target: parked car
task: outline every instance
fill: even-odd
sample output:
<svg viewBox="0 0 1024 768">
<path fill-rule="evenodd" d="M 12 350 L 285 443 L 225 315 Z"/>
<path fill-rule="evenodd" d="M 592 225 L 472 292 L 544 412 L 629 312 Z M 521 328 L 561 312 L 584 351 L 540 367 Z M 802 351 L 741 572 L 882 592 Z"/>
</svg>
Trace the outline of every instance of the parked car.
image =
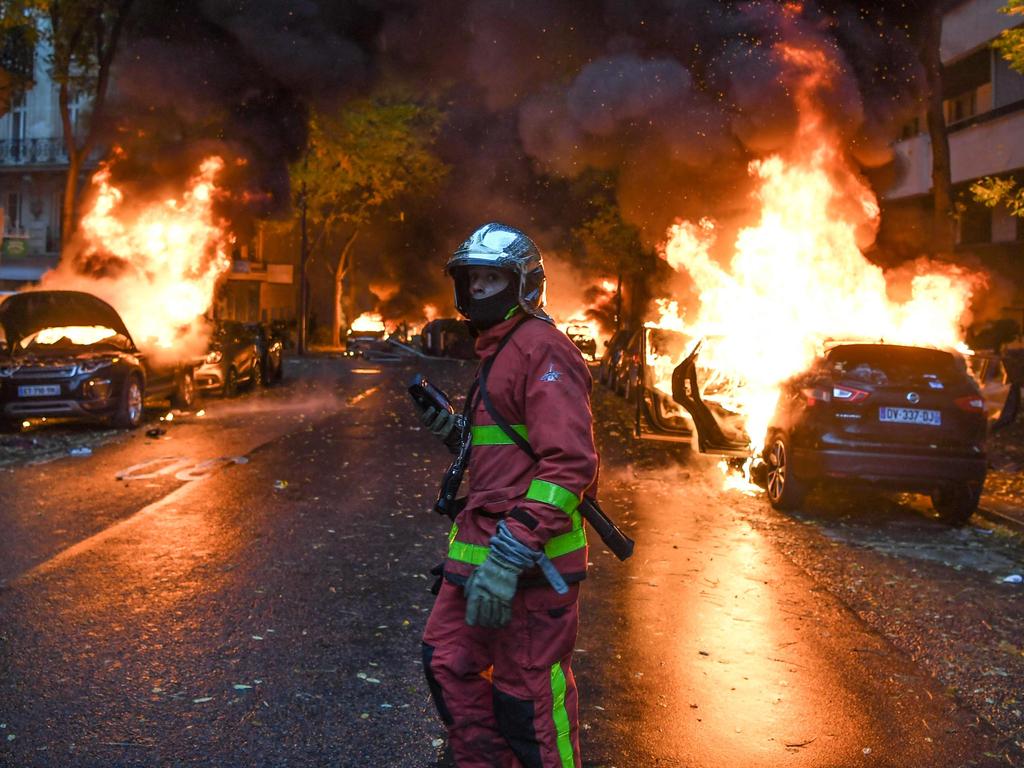
<svg viewBox="0 0 1024 768">
<path fill-rule="evenodd" d="M 255 339 L 259 356 L 259 363 L 261 371 L 261 383 L 266 387 L 283 380 L 283 359 L 284 339 L 274 330 L 273 326 L 260 322 L 245 324 L 245 328 Z"/>
<path fill-rule="evenodd" d="M 977 382 L 986 406 L 986 411 L 991 431 L 996 431 L 1012 424 L 1019 414 L 1021 402 L 1021 387 L 1024 380 L 1024 350 L 1018 346 L 1007 346 L 998 351 L 992 350 L 975 350 L 969 360 L 971 372 Z"/>
<path fill-rule="evenodd" d="M 620 329 L 615 331 L 605 344 L 605 349 L 598 368 L 598 380 L 607 387 L 612 387 L 612 373 L 632 332 L 630 329 Z"/>
<path fill-rule="evenodd" d="M 242 384 L 261 386 L 263 379 L 263 370 L 258 342 L 252 331 L 239 321 L 217 320 L 215 324 L 206 356 L 194 375 L 198 390 L 219 392 L 226 397 L 234 397 Z"/>
<path fill-rule="evenodd" d="M 571 324 L 566 327 L 566 336 L 573 342 L 583 355 L 589 356 L 590 360 L 595 360 L 597 351 L 597 342 L 588 326 L 583 324 Z"/>
<path fill-rule="evenodd" d="M 74 291 L 32 291 L 7 297 L 0 307 L 0 420 L 9 424 L 33 417 L 56 416 L 97 418 L 119 428 L 136 428 L 142 423 L 144 402 L 148 399 L 169 398 L 175 407 L 190 408 L 195 396 L 194 363 L 154 356 L 139 351 L 118 313 L 109 304 L 90 294 Z"/>
<path fill-rule="evenodd" d="M 474 340 L 470 333 L 468 324 L 464 321 L 453 318 L 438 318 L 425 324 L 421 332 L 421 345 L 424 352 L 429 355 L 441 357 L 450 357 L 460 359 L 472 359 L 476 357 Z"/>
<path fill-rule="evenodd" d="M 984 400 L 961 355 L 955 352 L 922 347 L 864 343 L 844 343 L 829 348 L 808 369 L 785 382 L 764 440 L 765 481 L 768 500 L 775 509 L 799 509 L 808 490 L 817 483 L 850 482 L 930 495 L 934 509 L 950 524 L 963 524 L 977 508 L 986 473 L 986 421 Z M 688 357 L 676 372 L 692 383 L 689 391 L 673 394 L 690 411 L 710 453 L 731 440 L 734 447 L 746 438 L 725 428 L 696 391 L 695 356 Z"/>
<path fill-rule="evenodd" d="M 618 394 L 627 394 L 627 390 L 632 391 L 631 387 L 627 385 L 627 379 L 634 383 L 639 372 L 639 348 L 641 331 L 637 329 L 624 329 L 614 333 L 607 345 L 604 356 L 599 367 L 599 380 Z"/>
</svg>

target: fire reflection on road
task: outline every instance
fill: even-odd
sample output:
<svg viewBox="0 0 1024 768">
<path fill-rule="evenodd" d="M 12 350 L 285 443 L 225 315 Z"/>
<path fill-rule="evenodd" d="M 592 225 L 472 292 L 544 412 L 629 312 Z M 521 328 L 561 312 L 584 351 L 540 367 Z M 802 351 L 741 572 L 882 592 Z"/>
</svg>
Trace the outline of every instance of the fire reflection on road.
<svg viewBox="0 0 1024 768">
<path fill-rule="evenodd" d="M 626 645 L 642 649 L 641 657 L 659 669 L 659 678 L 637 684 L 655 684 L 665 711 L 663 726 L 651 728 L 654 754 L 693 755 L 696 764 L 771 765 L 788 752 L 801 751 L 821 738 L 835 745 L 844 730 L 862 727 L 851 714 L 844 725 L 823 734 L 823 713 L 833 710 L 851 696 L 833 666 L 823 660 L 814 636 L 819 629 L 789 585 L 794 570 L 737 512 L 721 508 L 722 502 L 753 503 L 734 491 L 723 497 L 718 490 L 719 475 L 710 464 L 700 478 L 692 474 L 685 498 L 678 492 L 637 495 L 638 515 L 649 522 L 637 549 L 647 557 L 630 578 L 624 600 L 632 635 Z M 657 487 L 668 490 L 677 485 L 678 470 L 667 471 Z M 859 711 L 850 700 L 849 712 Z"/>
</svg>

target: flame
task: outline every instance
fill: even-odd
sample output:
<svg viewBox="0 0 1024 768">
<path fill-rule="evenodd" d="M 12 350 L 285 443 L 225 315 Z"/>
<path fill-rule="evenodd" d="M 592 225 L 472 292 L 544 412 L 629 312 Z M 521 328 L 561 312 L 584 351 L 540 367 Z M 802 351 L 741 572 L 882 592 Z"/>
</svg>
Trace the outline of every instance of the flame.
<svg viewBox="0 0 1024 768">
<path fill-rule="evenodd" d="M 37 333 L 34 338 L 35 342 L 42 345 L 52 345 L 65 338 L 75 345 L 90 346 L 102 340 L 116 335 L 115 331 L 109 328 L 101 326 L 68 326 L 45 328 Z"/>
<path fill-rule="evenodd" d="M 422 312 L 426 322 L 431 322 L 439 317 L 439 311 L 436 305 L 428 303 L 423 306 Z"/>
<path fill-rule="evenodd" d="M 846 162 L 839 135 L 826 124 L 814 98 L 815 89 L 826 86 L 832 65 L 820 51 L 783 48 L 781 53 L 802 75 L 797 95 L 800 119 L 796 140 L 791 151 L 751 162 L 748 170 L 756 182 L 753 202 L 758 213 L 756 223 L 739 231 L 727 269 L 710 255 L 718 234 L 714 220 L 679 221 L 670 228 L 661 254 L 676 270 L 685 270 L 694 281 L 700 304 L 693 318 L 684 321 L 674 302 L 662 302 L 659 326 L 678 330 L 696 339 L 706 339 L 699 356 L 700 365 L 714 375 L 701 386 L 725 407 L 741 414 L 753 450 L 759 448 L 777 401 L 780 383 L 807 367 L 829 339 L 881 341 L 965 350 L 961 325 L 973 293 L 985 283 L 984 276 L 954 266 L 918 261 L 906 301 L 889 299 L 890 284 L 883 270 L 866 259 L 861 250 L 872 242 L 880 218 L 877 200 L 865 181 Z M 671 368 L 655 360 L 661 388 L 670 387 Z"/>
<path fill-rule="evenodd" d="M 202 325 L 201 319 L 212 305 L 216 286 L 232 266 L 227 250 L 231 238 L 213 212 L 213 202 L 220 193 L 215 181 L 225 163 L 219 156 L 204 158 L 196 174 L 188 181 L 180 197 L 145 203 L 128 199 L 123 191 L 112 183 L 110 166 L 104 166 L 93 175 L 94 200 L 81 219 L 78 233 L 82 250 L 80 258 L 96 257 L 117 267 L 105 270 L 106 276 L 94 278 L 77 273 L 73 265 L 66 263 L 44 278 L 44 288 L 70 288 L 89 291 L 107 300 L 118 311 L 136 342 L 142 346 L 169 349 L 193 340 Z"/>
<path fill-rule="evenodd" d="M 379 313 L 371 313 L 367 312 L 362 314 L 351 324 L 350 329 L 356 332 L 378 332 L 382 333 L 386 330 L 382 317 Z"/>
</svg>

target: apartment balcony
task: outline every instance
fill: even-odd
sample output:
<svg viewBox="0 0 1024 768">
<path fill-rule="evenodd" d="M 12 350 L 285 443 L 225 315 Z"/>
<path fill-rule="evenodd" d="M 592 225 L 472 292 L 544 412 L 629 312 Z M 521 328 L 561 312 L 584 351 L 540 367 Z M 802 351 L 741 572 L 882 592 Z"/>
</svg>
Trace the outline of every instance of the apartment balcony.
<svg viewBox="0 0 1024 768">
<path fill-rule="evenodd" d="M 954 184 L 1024 168 L 1024 105 L 1019 102 L 950 126 L 949 140 L 951 160 L 951 177 Z M 932 160 L 930 140 L 926 132 L 896 143 L 894 147 L 901 172 L 898 182 L 885 192 L 883 199 L 892 200 L 927 194 L 931 189 Z"/>
<path fill-rule="evenodd" d="M 63 139 L 54 137 L 13 140 L 9 139 L 0 139 L 0 168 L 12 166 L 16 167 L 33 166 L 59 166 L 68 164 L 68 158 Z"/>
</svg>

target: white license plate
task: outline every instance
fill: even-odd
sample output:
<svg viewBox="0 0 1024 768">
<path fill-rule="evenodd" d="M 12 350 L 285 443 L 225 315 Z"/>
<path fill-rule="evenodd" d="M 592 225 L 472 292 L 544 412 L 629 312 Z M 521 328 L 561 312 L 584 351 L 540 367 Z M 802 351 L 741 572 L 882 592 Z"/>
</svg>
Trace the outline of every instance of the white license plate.
<svg viewBox="0 0 1024 768">
<path fill-rule="evenodd" d="M 941 425 L 941 412 L 937 410 L 890 407 L 880 407 L 879 412 L 879 420 L 883 422 L 910 423 L 937 426 Z"/>
<path fill-rule="evenodd" d="M 18 393 L 19 397 L 31 397 L 54 396 L 59 396 L 61 392 L 59 385 L 38 385 L 36 386 L 18 386 Z"/>
</svg>

